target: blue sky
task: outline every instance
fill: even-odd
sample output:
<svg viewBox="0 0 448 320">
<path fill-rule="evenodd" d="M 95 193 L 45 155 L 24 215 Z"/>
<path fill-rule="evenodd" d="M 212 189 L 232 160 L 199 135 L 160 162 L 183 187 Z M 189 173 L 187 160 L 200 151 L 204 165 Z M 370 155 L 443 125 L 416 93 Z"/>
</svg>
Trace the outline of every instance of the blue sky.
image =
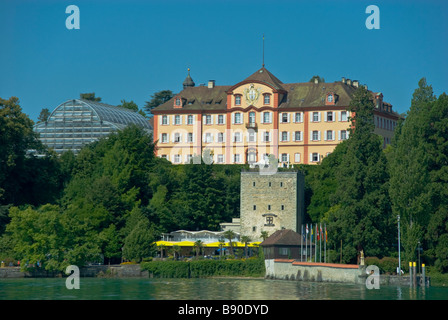
<svg viewBox="0 0 448 320">
<path fill-rule="evenodd" d="M 57 105 L 84 92 L 95 92 L 103 102 L 116 105 L 123 99 L 132 100 L 142 108 L 154 92 L 167 89 L 180 92 L 189 67 L 195 84 L 205 83 L 212 78 L 219 85 L 234 85 L 262 67 L 262 35 L 265 34 L 265 63 L 267 68 L 285 83 L 308 81 L 314 74 L 324 77 L 327 82 L 340 81 L 341 77 L 358 80 L 372 91 L 383 93 L 385 101 L 392 103 L 395 110 L 401 113 L 408 110 L 413 91 L 422 77 L 426 77 L 437 95 L 448 91 L 448 1 L 364 1 L 360 0 L 344 1 L 243 0 L 127 1 L 1 0 L 0 5 L 0 98 L 19 97 L 23 110 L 35 121 L 42 108 L 54 109 Z M 68 30 L 65 25 L 67 5 L 78 5 L 80 12 L 80 30 Z M 365 12 L 367 6 L 373 4 L 380 8 L 380 30 L 368 30 L 364 24 L 368 16 Z"/>
</svg>

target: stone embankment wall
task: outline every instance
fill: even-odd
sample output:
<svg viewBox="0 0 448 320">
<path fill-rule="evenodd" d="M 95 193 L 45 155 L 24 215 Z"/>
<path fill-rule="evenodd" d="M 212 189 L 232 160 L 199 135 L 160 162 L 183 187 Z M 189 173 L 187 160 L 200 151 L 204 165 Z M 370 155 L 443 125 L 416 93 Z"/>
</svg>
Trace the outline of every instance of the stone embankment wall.
<svg viewBox="0 0 448 320">
<path fill-rule="evenodd" d="M 140 265 L 135 265 L 112 265 L 88 266 L 80 268 L 80 276 L 83 277 L 148 277 L 148 271 L 141 271 Z M 26 278 L 49 277 L 61 277 L 65 275 L 64 273 L 60 272 L 50 272 L 43 270 L 36 270 L 24 272 L 20 271 L 20 267 L 5 267 L 0 269 L 0 278 Z"/>
<path fill-rule="evenodd" d="M 365 269 L 361 268 L 357 265 L 330 264 L 326 263 L 319 263 L 299 262 L 292 259 L 272 259 L 268 260 L 265 260 L 266 274 L 266 278 L 276 279 L 293 280 L 305 281 L 328 282 L 359 283 L 364 283 L 366 278 L 365 273 Z"/>
<path fill-rule="evenodd" d="M 269 279 L 295 280 L 302 281 L 329 282 L 365 284 L 368 276 L 366 272 L 366 266 L 351 265 L 343 264 L 315 263 L 297 261 L 293 259 L 269 259 L 265 260 L 266 273 L 265 277 Z M 408 276 L 387 275 L 379 274 L 379 285 L 391 285 L 410 286 L 412 279 Z M 430 278 L 425 276 L 424 283 L 421 276 L 416 276 L 416 285 L 421 286 L 430 286 Z"/>
</svg>

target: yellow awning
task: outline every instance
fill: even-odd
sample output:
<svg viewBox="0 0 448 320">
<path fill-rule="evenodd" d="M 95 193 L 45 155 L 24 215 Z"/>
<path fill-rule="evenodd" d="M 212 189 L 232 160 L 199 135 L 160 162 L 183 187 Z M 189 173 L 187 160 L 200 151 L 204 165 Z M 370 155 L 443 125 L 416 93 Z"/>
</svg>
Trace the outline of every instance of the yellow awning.
<svg viewBox="0 0 448 320">
<path fill-rule="evenodd" d="M 173 242 L 165 241 L 158 241 L 154 244 L 156 244 L 156 246 L 173 246 Z"/>
<path fill-rule="evenodd" d="M 194 246 L 194 242 L 190 241 L 180 241 L 182 242 L 177 242 L 173 243 L 173 244 L 184 247 L 191 247 L 189 246 L 193 247 Z"/>
</svg>

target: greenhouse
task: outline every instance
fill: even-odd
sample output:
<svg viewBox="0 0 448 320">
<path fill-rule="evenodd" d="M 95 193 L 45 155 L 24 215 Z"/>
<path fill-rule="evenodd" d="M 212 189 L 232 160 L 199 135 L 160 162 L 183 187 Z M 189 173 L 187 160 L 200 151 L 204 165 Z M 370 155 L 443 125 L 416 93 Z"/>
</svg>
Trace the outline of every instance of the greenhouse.
<svg viewBox="0 0 448 320">
<path fill-rule="evenodd" d="M 46 121 L 36 124 L 34 129 L 39 135 L 40 140 L 47 146 L 59 154 L 69 150 L 77 154 L 82 147 L 103 137 L 115 131 L 120 130 L 131 124 L 135 124 L 141 126 L 149 132 L 153 131 L 147 119 L 137 112 L 124 108 L 88 100 L 80 99 L 73 99 L 65 102 L 56 107 Z"/>
</svg>

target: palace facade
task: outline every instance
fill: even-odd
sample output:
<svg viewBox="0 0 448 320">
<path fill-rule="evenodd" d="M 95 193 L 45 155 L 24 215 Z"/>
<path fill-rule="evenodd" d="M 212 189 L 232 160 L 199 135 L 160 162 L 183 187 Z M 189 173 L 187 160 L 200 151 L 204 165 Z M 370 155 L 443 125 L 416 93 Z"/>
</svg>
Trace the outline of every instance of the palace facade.
<svg viewBox="0 0 448 320">
<path fill-rule="evenodd" d="M 209 150 L 214 162 L 220 164 L 234 164 L 253 163 L 261 161 L 271 154 L 278 158 L 281 165 L 300 164 L 316 164 L 333 151 L 337 144 L 349 138 L 350 118 L 348 107 L 355 91 L 360 86 L 359 81 L 344 79 L 330 83 L 316 81 L 301 83 L 283 83 L 264 67 L 235 85 L 219 86 L 212 80 L 205 85 L 196 86 L 188 70 L 188 75 L 183 84 L 183 90 L 168 101 L 151 111 L 154 115 L 153 124 L 154 140 L 157 144 L 157 156 L 165 158 L 175 164 L 188 163 L 194 155 L 200 155 Z M 399 117 L 390 104 L 383 101 L 383 95 L 379 92 L 371 92 L 375 104 L 375 132 L 383 137 L 384 147 L 391 141 Z"/>
</svg>

